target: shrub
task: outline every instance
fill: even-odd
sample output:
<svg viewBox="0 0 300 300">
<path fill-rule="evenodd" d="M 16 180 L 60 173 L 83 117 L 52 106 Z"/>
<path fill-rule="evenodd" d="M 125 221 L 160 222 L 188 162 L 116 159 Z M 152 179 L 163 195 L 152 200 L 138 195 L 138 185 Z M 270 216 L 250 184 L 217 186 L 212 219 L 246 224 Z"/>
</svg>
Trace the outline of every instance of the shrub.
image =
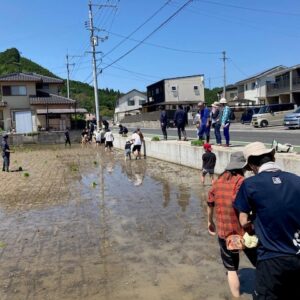
<svg viewBox="0 0 300 300">
<path fill-rule="evenodd" d="M 159 136 L 153 136 L 151 140 L 152 141 L 160 141 L 160 140 Z"/>
<path fill-rule="evenodd" d="M 31 175 L 27 172 L 26 171 L 23 175 L 25 176 L 23 177 L 29 177 Z"/>
<path fill-rule="evenodd" d="M 201 140 L 192 140 L 191 143 L 192 146 L 199 146 L 199 147 L 203 146 L 204 142 Z"/>
</svg>

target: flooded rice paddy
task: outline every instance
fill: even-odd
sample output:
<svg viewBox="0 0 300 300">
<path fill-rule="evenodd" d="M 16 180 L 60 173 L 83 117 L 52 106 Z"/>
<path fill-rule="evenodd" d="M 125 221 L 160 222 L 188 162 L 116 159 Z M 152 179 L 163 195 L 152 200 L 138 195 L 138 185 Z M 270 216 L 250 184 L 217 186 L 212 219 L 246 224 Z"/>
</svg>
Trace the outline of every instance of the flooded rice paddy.
<svg viewBox="0 0 300 300">
<path fill-rule="evenodd" d="M 217 240 L 206 233 L 206 197 L 209 186 L 201 186 L 199 171 L 149 158 L 140 160 L 124 161 L 123 152 L 107 153 L 100 149 L 74 147 L 70 149 L 59 146 L 18 149 L 11 157 L 11 170 L 17 170 L 21 165 L 23 172 L 0 173 L 1 190 L 0 199 L 0 300 L 80 299 L 131 300 L 166 300 L 231 299 L 223 267 L 219 255 Z M 249 264 L 242 256 L 241 267 L 241 281 L 245 299 L 250 299 L 253 270 L 249 268 Z"/>
</svg>

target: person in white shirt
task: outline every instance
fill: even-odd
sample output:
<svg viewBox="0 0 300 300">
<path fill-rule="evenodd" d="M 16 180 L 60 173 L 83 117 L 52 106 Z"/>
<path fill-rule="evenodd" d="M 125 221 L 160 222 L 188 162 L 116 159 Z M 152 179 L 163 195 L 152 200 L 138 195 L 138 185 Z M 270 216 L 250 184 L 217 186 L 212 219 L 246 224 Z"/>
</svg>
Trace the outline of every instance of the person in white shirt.
<svg viewBox="0 0 300 300">
<path fill-rule="evenodd" d="M 105 150 L 110 149 L 108 150 L 112 151 L 114 138 L 112 133 L 108 128 L 108 131 L 106 132 L 104 136 L 105 138 Z"/>
<path fill-rule="evenodd" d="M 101 134 L 100 129 L 98 129 L 95 134 L 96 146 L 98 147 L 100 145 L 101 141 Z"/>
<path fill-rule="evenodd" d="M 132 151 L 133 154 L 136 155 L 136 160 L 139 156 L 139 159 L 141 159 L 141 148 L 142 142 L 139 134 L 135 131 L 132 136 L 131 139 L 133 142 L 133 146 L 134 144 Z"/>
</svg>

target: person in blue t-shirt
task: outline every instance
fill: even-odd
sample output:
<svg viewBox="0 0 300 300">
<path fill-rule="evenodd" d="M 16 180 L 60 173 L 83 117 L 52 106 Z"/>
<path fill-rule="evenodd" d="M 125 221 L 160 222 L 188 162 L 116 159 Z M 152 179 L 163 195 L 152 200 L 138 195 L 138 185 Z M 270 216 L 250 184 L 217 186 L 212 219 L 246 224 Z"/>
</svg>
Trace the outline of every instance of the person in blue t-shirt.
<svg viewBox="0 0 300 300">
<path fill-rule="evenodd" d="M 251 231 L 253 222 L 255 233 L 258 237 L 259 241 L 258 248 L 258 259 L 256 276 L 255 299 L 282 300 L 293 300 L 300 299 L 300 292 L 298 286 L 300 274 L 300 177 L 294 174 L 282 171 L 275 163 L 275 154 L 274 149 L 267 149 L 263 143 L 255 142 L 248 145 L 244 148 L 244 155 L 247 162 L 247 167 L 254 172 L 255 176 L 246 179 L 241 186 L 234 203 L 234 207 L 239 211 L 239 219 L 241 224 L 245 230 Z"/>
<path fill-rule="evenodd" d="M 203 140 L 204 135 L 206 138 L 206 143 L 209 143 L 210 137 L 210 131 L 211 123 L 210 112 L 209 108 L 206 107 L 204 102 L 202 101 L 201 100 L 198 104 L 198 109 L 199 125 L 197 132 L 199 140 Z"/>
</svg>

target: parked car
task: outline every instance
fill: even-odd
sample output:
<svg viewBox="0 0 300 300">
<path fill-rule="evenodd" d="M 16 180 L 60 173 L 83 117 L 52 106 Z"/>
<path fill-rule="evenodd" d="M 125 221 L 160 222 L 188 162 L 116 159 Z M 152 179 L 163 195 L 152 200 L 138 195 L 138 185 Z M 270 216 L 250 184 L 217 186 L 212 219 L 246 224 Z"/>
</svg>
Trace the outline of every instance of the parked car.
<svg viewBox="0 0 300 300">
<path fill-rule="evenodd" d="M 300 128 L 300 107 L 299 107 L 292 113 L 286 114 L 284 118 L 284 126 L 290 128 L 288 129 L 296 128 Z"/>
<path fill-rule="evenodd" d="M 260 108 L 258 107 L 250 107 L 252 108 L 247 108 L 245 112 L 242 115 L 240 121 L 242 124 L 247 123 L 251 123 L 253 115 L 258 113 L 258 112 Z"/>
<path fill-rule="evenodd" d="M 265 127 L 271 125 L 282 125 L 283 123 L 284 115 L 289 112 L 294 112 L 292 111 L 296 108 L 295 107 L 293 103 L 290 103 L 286 104 L 272 104 L 261 106 L 258 112 L 258 113 L 253 115 L 251 124 L 255 127 Z"/>
</svg>

